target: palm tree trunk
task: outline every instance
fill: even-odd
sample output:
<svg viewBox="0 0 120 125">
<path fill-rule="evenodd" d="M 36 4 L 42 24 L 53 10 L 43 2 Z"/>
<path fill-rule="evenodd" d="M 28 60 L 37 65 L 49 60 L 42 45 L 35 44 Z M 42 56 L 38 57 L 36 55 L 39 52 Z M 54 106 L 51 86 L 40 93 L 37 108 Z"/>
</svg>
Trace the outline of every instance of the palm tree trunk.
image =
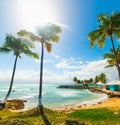
<svg viewBox="0 0 120 125">
<path fill-rule="evenodd" d="M 16 67 L 18 56 L 16 56 L 14 64 L 12 76 L 10 84 L 9 90 L 4 100 L 3 99 L 3 103 L 6 103 L 7 99 L 9 96 L 11 92 L 14 79 L 14 78 Z"/>
<path fill-rule="evenodd" d="M 113 39 L 112 36 L 110 36 L 112 45 L 113 50 L 116 62 L 116 64 L 118 72 L 119 79 L 120 81 L 120 68 L 118 60 L 116 53 L 116 52 Z"/>
<path fill-rule="evenodd" d="M 40 68 L 40 75 L 39 88 L 39 92 L 38 103 L 38 107 L 39 105 L 41 115 L 45 114 L 43 112 L 42 98 L 42 84 L 43 70 L 43 60 L 44 52 L 43 41 L 41 41 L 42 51 L 41 50 L 41 55 Z"/>
</svg>

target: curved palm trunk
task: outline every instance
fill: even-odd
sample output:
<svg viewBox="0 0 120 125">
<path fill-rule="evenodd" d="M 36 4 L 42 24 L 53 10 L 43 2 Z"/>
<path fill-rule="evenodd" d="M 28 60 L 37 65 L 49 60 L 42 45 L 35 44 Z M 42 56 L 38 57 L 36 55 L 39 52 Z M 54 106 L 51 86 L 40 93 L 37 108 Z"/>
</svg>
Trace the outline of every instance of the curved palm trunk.
<svg viewBox="0 0 120 125">
<path fill-rule="evenodd" d="M 111 41 L 114 54 L 116 62 L 116 66 L 118 71 L 119 81 L 120 79 L 120 68 L 117 56 L 115 48 L 114 43 L 112 36 L 110 37 L 111 39 Z"/>
<path fill-rule="evenodd" d="M 16 56 L 14 64 L 12 76 L 9 89 L 7 95 L 6 96 L 0 105 L 0 109 L 3 109 L 5 106 L 5 104 L 11 92 L 13 84 L 14 78 L 16 67 L 18 56 Z M 3 104 L 3 108 L 2 106 Z"/>
<path fill-rule="evenodd" d="M 41 115 L 45 114 L 43 112 L 42 98 L 42 84 L 43 70 L 43 58 L 44 54 L 43 41 L 41 43 L 42 48 L 41 55 L 40 69 L 40 75 L 39 88 L 39 92 L 38 103 L 38 107 L 39 105 Z"/>
</svg>

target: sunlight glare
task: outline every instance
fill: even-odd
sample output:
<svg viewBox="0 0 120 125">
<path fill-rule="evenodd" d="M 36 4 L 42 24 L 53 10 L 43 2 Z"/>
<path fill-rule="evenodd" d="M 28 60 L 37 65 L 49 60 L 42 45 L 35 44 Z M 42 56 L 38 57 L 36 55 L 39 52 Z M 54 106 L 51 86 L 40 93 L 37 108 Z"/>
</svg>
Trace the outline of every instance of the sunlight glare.
<svg viewBox="0 0 120 125">
<path fill-rule="evenodd" d="M 59 15 L 56 10 L 57 9 L 55 5 L 56 4 L 52 4 L 54 3 L 49 1 L 51 0 L 18 0 L 18 6 L 17 6 L 19 18 L 18 20 L 20 25 L 25 28 L 26 28 L 31 31 L 33 31 L 36 26 L 42 25 L 46 23 L 47 22 L 58 22 Z"/>
</svg>

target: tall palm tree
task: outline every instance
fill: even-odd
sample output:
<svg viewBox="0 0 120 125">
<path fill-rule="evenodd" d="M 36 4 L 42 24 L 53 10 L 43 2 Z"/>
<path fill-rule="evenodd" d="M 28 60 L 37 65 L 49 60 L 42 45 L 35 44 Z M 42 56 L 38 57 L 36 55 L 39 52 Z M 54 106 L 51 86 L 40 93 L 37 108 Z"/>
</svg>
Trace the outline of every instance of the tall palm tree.
<svg viewBox="0 0 120 125">
<path fill-rule="evenodd" d="M 4 53 L 8 53 L 12 51 L 13 52 L 15 56 L 15 60 L 12 74 L 10 85 L 8 92 L 4 99 L 0 104 L 0 109 L 3 109 L 5 106 L 7 100 L 11 92 L 13 84 L 15 74 L 16 68 L 16 66 L 18 58 L 21 58 L 21 54 L 23 53 L 28 56 L 33 57 L 37 59 L 38 59 L 38 54 L 31 51 L 30 48 L 34 48 L 34 47 L 33 43 L 26 40 L 27 39 L 17 38 L 11 35 L 7 35 L 6 38 L 6 39 L 2 47 L 0 47 L 0 52 Z"/>
<path fill-rule="evenodd" d="M 114 54 L 113 49 L 110 49 L 109 53 L 107 53 L 103 55 L 104 59 L 108 59 L 107 60 L 108 65 L 104 67 L 107 68 L 115 66 L 117 67 L 117 64 L 116 63 Z M 118 63 L 120 64 L 120 49 L 119 46 L 116 50 L 116 54 L 118 59 Z"/>
<path fill-rule="evenodd" d="M 88 38 L 90 41 L 90 46 L 92 49 L 96 42 L 100 48 L 103 48 L 105 44 L 107 36 L 108 37 L 110 38 L 113 51 L 115 58 L 115 60 L 117 65 L 119 80 L 120 78 L 120 67 L 118 61 L 118 59 L 116 55 L 115 47 L 114 42 L 114 38 L 120 38 L 120 12 L 116 13 L 112 13 L 111 15 L 107 14 L 102 14 L 98 15 L 98 22 L 99 24 L 98 29 L 93 31 L 88 34 Z"/>
<path fill-rule="evenodd" d="M 57 25 L 52 23 L 48 23 L 45 25 L 37 28 L 37 31 L 35 35 L 34 33 L 24 30 L 22 30 L 19 32 L 18 33 L 19 36 L 27 38 L 32 41 L 35 42 L 36 42 L 36 41 L 41 43 L 41 54 L 40 69 L 40 74 L 39 89 L 38 103 L 38 107 L 39 105 L 41 115 L 43 115 L 43 111 L 42 98 L 42 86 L 43 70 L 43 64 L 44 50 L 44 46 L 48 52 L 51 52 L 52 48 L 52 42 L 58 42 L 59 40 L 59 33 L 61 32 L 61 28 Z"/>
</svg>

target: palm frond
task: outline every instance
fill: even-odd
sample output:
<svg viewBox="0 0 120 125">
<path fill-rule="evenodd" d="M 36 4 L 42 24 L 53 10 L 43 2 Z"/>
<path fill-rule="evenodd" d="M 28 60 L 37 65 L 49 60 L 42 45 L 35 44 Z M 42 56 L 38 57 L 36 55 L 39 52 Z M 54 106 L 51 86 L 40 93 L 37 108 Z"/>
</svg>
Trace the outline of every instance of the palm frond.
<svg viewBox="0 0 120 125">
<path fill-rule="evenodd" d="M 24 50 L 24 52 L 23 53 L 28 56 L 32 57 L 36 59 L 39 59 L 39 55 L 37 53 L 33 52 L 30 50 Z"/>
<path fill-rule="evenodd" d="M 12 50 L 11 49 L 0 47 L 0 52 L 3 53 L 8 53 Z"/>
<path fill-rule="evenodd" d="M 52 44 L 51 44 L 47 42 L 45 42 L 45 47 L 48 52 L 51 52 L 52 50 Z"/>
<path fill-rule="evenodd" d="M 34 41 L 40 42 L 40 38 L 38 36 L 31 32 L 24 30 L 19 31 L 17 34 L 19 35 L 17 36 L 24 37 L 25 37 L 34 42 L 36 42 Z"/>
<path fill-rule="evenodd" d="M 114 57 L 115 59 L 114 54 L 110 53 L 107 53 L 103 55 L 103 58 L 106 59 L 114 59 Z"/>
<path fill-rule="evenodd" d="M 110 68 L 116 65 L 108 65 L 104 67 L 106 68 Z"/>
<path fill-rule="evenodd" d="M 99 39 L 100 41 L 100 38 L 104 38 L 103 35 L 102 31 L 98 29 L 99 30 L 92 31 L 92 32 L 88 34 L 88 38 L 90 42 L 90 48 L 93 48 L 95 44 L 96 44 Z"/>
<path fill-rule="evenodd" d="M 61 28 L 57 25 L 52 23 L 48 23 L 44 26 L 37 27 L 37 33 L 40 37 L 45 39 L 45 41 L 54 42 L 58 42 L 59 40 L 59 33 L 61 32 Z"/>
</svg>

